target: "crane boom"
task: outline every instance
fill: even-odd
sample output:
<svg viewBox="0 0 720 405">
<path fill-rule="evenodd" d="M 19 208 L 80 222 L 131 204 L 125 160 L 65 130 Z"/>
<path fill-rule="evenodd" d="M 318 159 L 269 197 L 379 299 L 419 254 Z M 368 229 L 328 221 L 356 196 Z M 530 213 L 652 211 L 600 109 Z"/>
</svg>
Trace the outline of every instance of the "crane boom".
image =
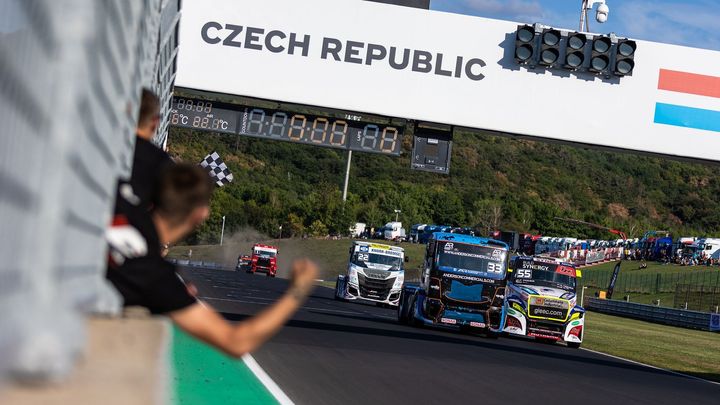
<svg viewBox="0 0 720 405">
<path fill-rule="evenodd" d="M 594 228 L 599 229 L 605 230 L 613 234 L 619 235 L 621 239 L 626 240 L 628 239 L 625 233 L 622 231 L 610 228 L 602 225 L 596 224 L 589 222 L 576 219 L 559 217 L 555 217 L 556 220 L 561 220 L 567 222 L 583 225 Z"/>
</svg>

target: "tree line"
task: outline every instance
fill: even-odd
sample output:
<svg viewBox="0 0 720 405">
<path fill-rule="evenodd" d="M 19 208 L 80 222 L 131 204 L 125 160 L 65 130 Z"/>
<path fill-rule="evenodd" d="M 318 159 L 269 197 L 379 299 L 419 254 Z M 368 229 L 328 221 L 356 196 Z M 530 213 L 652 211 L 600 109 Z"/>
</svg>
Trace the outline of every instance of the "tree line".
<svg viewBox="0 0 720 405">
<path fill-rule="evenodd" d="M 668 230 L 677 236 L 720 235 L 720 169 L 716 167 L 623 153 L 615 153 L 533 141 L 512 139 L 475 132 L 463 132 L 455 135 L 449 176 L 410 170 L 411 136 L 406 136 L 401 157 L 357 153 L 353 155 L 348 199 L 343 205 L 342 196 L 346 151 L 210 133 L 171 127 L 168 147 L 171 154 L 184 161 L 199 162 L 207 153 L 218 151 L 234 175 L 234 183 L 218 189 L 213 197 L 211 218 L 190 238 L 190 243 L 216 243 L 219 238 L 222 216 L 226 217 L 226 233 L 249 226 L 273 237 L 323 236 L 329 234 L 346 234 L 352 224 L 360 221 L 376 228 L 394 219 L 394 209 L 401 209 L 400 219 L 406 227 L 418 222 L 474 227 L 484 234 L 495 229 L 590 238 L 614 238 L 608 232 L 560 221 L 555 217 L 569 217 L 624 230 L 630 237 L 639 237 L 648 229 Z"/>
</svg>

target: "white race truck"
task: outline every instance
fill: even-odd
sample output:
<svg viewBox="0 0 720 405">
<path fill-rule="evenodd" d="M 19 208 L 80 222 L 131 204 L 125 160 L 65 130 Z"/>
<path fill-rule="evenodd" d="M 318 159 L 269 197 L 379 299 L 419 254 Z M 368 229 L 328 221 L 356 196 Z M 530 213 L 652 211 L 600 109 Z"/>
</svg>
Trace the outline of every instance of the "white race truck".
<svg viewBox="0 0 720 405">
<path fill-rule="evenodd" d="M 339 300 L 360 300 L 374 302 L 380 305 L 397 306 L 404 279 L 404 249 L 395 246 L 359 241 L 354 241 L 350 248 L 350 256 L 346 274 L 337 277 L 335 292 L 335 298 Z"/>
<path fill-rule="evenodd" d="M 573 264 L 564 262 L 560 259 L 519 256 L 512 259 L 505 294 L 505 307 L 506 319 L 504 331 L 509 334 L 531 337 L 540 340 L 565 342 L 568 347 L 577 348 L 581 345 L 584 334 L 584 319 L 585 311 L 578 302 L 576 294 L 577 280 L 581 273 Z"/>
</svg>

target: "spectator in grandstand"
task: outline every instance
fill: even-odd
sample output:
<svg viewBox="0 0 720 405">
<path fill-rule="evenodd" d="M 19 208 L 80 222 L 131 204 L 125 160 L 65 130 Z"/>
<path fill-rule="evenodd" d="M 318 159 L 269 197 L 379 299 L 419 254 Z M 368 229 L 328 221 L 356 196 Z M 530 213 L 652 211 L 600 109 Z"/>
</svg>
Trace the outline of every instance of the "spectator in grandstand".
<svg viewBox="0 0 720 405">
<path fill-rule="evenodd" d="M 111 259 L 108 264 L 107 277 L 123 297 L 125 306 L 143 306 L 153 313 L 166 315 L 181 328 L 190 334 L 232 356 L 239 356 L 254 350 L 277 332 L 286 321 L 299 307 L 310 292 L 317 274 L 317 266 L 306 258 L 293 262 L 291 283 L 287 292 L 273 305 L 251 319 L 233 325 L 224 320 L 217 312 L 207 305 L 199 302 L 178 276 L 175 266 L 161 258 L 161 245 L 178 242 L 204 221 L 209 216 L 209 202 L 213 187 L 207 173 L 198 166 L 179 164 L 167 166 L 159 177 L 154 205 L 150 213 L 140 206 L 128 202 L 120 195 L 114 225 L 123 228 L 127 240 L 119 246 L 133 246 L 134 249 L 117 249 L 111 243 Z"/>
</svg>

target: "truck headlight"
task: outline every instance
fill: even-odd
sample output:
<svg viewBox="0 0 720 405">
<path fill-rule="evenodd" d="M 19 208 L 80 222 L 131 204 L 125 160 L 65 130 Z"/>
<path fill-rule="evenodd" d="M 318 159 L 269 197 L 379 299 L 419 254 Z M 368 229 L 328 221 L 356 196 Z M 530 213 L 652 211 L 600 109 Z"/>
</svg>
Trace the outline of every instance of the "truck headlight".
<svg viewBox="0 0 720 405">
<path fill-rule="evenodd" d="M 352 284 L 358 284 L 358 277 L 356 268 L 350 267 L 348 274 L 348 282 Z"/>
<path fill-rule="evenodd" d="M 402 273 L 400 273 L 395 280 L 394 284 L 393 285 L 393 289 L 400 288 L 401 288 L 404 282 L 404 274 Z"/>
</svg>

